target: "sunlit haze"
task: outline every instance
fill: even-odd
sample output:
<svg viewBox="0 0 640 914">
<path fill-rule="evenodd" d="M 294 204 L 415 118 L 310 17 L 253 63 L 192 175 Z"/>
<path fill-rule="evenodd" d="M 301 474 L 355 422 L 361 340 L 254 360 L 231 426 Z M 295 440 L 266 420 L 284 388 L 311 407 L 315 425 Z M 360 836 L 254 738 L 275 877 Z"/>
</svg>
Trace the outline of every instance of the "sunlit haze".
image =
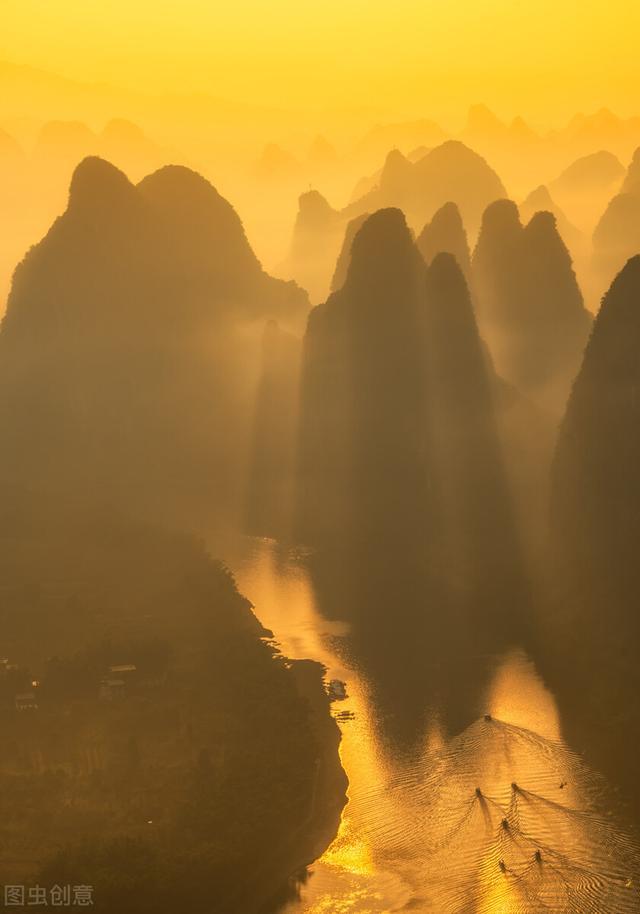
<svg viewBox="0 0 640 914">
<path fill-rule="evenodd" d="M 182 2 L 80 2 L 76 0 L 3 0 L 0 58 L 48 70 L 73 79 L 156 93 L 204 92 L 221 99 L 280 108 L 324 110 L 328 116 L 354 108 L 405 116 L 437 116 L 453 125 L 461 121 L 466 105 L 481 100 L 505 117 L 523 113 L 550 127 L 579 110 L 591 110 L 606 104 L 622 114 L 633 114 L 640 84 L 637 38 L 640 26 L 640 8 L 626 0 L 578 2 L 543 0 L 535 4 L 499 0 L 448 2 L 444 0 L 398 0 L 390 5 L 376 0 L 331 0 L 310 3 L 252 0 L 224 3 L 189 0 Z"/>
<path fill-rule="evenodd" d="M 86 907 L 100 914 L 640 914 L 640 664 L 640 53 L 640 4 L 622 0 L 323 0 L 0 0 L 0 908 Z"/>
</svg>

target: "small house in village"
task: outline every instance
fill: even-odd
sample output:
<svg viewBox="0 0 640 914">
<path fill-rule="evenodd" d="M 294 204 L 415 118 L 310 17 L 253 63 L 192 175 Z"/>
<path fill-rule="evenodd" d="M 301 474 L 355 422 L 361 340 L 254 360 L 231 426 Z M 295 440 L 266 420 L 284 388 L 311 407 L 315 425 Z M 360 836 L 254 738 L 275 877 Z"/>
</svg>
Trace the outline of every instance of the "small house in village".
<svg viewBox="0 0 640 914">
<path fill-rule="evenodd" d="M 15 707 L 17 711 L 22 711 L 37 710 L 38 708 L 36 693 L 30 690 L 29 692 L 19 693 L 15 695 Z"/>
<path fill-rule="evenodd" d="M 112 701 L 124 698 L 126 693 L 126 684 L 123 679 L 115 678 L 106 678 L 101 681 L 99 691 L 99 698 L 103 701 Z"/>
<path fill-rule="evenodd" d="M 124 664 L 120 665 L 109 666 L 109 674 L 115 676 L 128 678 L 134 676 L 137 672 L 137 667 L 133 664 Z"/>
</svg>

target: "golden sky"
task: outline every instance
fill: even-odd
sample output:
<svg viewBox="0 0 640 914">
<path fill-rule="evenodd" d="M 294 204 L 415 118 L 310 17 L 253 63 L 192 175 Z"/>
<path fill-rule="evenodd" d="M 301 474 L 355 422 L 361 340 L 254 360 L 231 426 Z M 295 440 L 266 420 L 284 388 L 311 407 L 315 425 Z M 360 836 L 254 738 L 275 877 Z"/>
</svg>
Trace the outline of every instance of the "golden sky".
<svg viewBox="0 0 640 914">
<path fill-rule="evenodd" d="M 364 105 L 408 115 L 461 116 L 468 103 L 483 101 L 504 117 L 520 112 L 547 124 L 606 104 L 622 115 L 635 113 L 640 79 L 640 5 L 629 0 L 587 1 L 541 0 L 536 3 L 509 0 L 321 0 L 115 0 L 0 0 L 0 59 L 26 64 L 85 81 L 103 81 L 124 87 L 158 91 L 200 90 L 227 99 L 294 108 L 304 106 L 330 109 Z"/>
</svg>

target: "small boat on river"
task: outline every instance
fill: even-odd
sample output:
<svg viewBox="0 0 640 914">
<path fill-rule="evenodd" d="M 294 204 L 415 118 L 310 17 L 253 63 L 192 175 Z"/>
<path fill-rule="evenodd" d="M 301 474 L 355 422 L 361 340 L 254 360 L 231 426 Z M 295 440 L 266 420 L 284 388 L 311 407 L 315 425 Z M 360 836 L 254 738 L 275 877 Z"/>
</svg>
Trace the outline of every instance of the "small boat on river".
<svg viewBox="0 0 640 914">
<path fill-rule="evenodd" d="M 331 679 L 328 684 L 327 693 L 331 701 L 341 701 L 347 699 L 346 683 L 337 679 Z"/>
</svg>

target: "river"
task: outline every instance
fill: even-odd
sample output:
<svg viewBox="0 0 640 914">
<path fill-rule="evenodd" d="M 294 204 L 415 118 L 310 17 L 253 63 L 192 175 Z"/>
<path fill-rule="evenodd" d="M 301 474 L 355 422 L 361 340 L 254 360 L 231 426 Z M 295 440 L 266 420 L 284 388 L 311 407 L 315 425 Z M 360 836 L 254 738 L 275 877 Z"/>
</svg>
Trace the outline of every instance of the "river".
<svg viewBox="0 0 640 914">
<path fill-rule="evenodd" d="M 540 908 L 530 906 L 521 884 L 541 855 L 536 848 L 560 845 L 554 871 L 560 872 L 569 856 L 579 856 L 579 864 L 599 879 L 624 882 L 631 863 L 625 863 L 621 873 L 610 871 L 611 841 L 623 840 L 590 823 L 583 828 L 564 809 L 576 810 L 593 783 L 582 772 L 579 760 L 564 748 L 561 717 L 556 700 L 525 650 L 512 642 L 489 652 L 482 643 L 461 646 L 459 663 L 447 649 L 433 650 L 433 638 L 413 647 L 405 670 L 389 643 L 387 688 L 381 691 L 379 670 L 387 669 L 361 649 L 351 621 L 327 615 L 304 558 L 280 548 L 273 540 L 246 538 L 224 555 L 242 592 L 249 596 L 263 625 L 272 630 L 284 654 L 295 659 L 311 658 L 325 664 L 328 677 L 346 681 L 349 698 L 333 705 L 335 714 L 343 712 L 341 759 L 349 780 L 348 799 L 336 839 L 314 865 L 297 901 L 288 904 L 281 914 L 382 914 L 399 911 L 505 914 L 532 910 L 621 912 L 639 910 L 627 891 L 622 900 L 600 907 L 601 899 L 572 902 L 568 870 Z M 522 815 L 528 812 L 526 845 L 500 829 L 501 816 Z M 480 846 L 473 834 L 486 836 L 487 827 L 498 831 L 499 848 Z M 543 837 L 529 840 L 536 827 Z M 516 779 L 527 791 L 511 786 Z M 412 667 L 422 667 L 418 678 Z"/>
</svg>

